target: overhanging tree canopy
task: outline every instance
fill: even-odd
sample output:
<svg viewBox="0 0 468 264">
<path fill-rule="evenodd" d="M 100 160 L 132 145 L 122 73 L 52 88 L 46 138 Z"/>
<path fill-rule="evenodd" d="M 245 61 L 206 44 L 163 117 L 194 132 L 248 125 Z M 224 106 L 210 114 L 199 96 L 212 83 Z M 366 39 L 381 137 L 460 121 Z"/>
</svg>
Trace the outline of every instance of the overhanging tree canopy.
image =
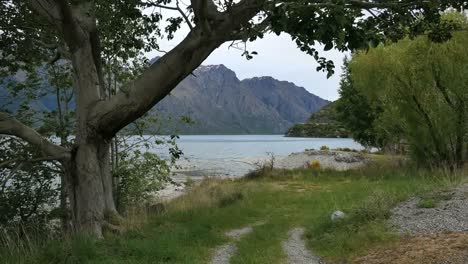
<svg viewBox="0 0 468 264">
<path fill-rule="evenodd" d="M 119 130 L 140 117 L 171 92 L 174 87 L 196 68 L 218 47 L 225 42 L 254 40 L 269 32 L 288 32 L 300 49 L 314 57 L 319 63 L 318 69 L 333 73 L 333 63 L 321 57 L 314 48 L 314 44 L 323 44 L 327 50 L 333 48 L 344 50 L 361 48 L 386 39 L 396 40 L 404 36 L 428 32 L 434 40 L 441 41 L 450 37 L 450 24 L 439 23 L 439 11 L 451 6 L 456 8 L 468 5 L 463 1 L 423 1 L 397 0 L 393 1 L 341 0 L 240 0 L 192 0 L 186 9 L 179 0 L 93 0 L 9 0 L 1 2 L 0 11 L 0 74 L 11 74 L 23 69 L 33 68 L 45 62 L 54 63 L 61 58 L 71 60 L 73 67 L 77 119 L 76 142 L 73 148 L 67 149 L 47 141 L 33 129 L 24 125 L 6 113 L 0 113 L 0 133 L 19 137 L 41 149 L 46 158 L 59 160 L 67 170 L 67 181 L 73 221 L 75 228 L 99 236 L 107 214 L 116 212 L 113 199 L 109 166 L 109 141 Z M 143 71 L 139 77 L 126 84 L 117 94 L 111 96 L 105 91 L 104 65 L 115 60 L 128 62 L 147 51 L 158 48 L 157 39 L 164 35 L 170 39 L 182 23 L 186 23 L 191 30 L 178 45 Z M 178 16 L 165 18 L 169 25 L 161 29 L 160 23 L 163 19 L 160 9 L 170 9 L 178 12 Z"/>
</svg>

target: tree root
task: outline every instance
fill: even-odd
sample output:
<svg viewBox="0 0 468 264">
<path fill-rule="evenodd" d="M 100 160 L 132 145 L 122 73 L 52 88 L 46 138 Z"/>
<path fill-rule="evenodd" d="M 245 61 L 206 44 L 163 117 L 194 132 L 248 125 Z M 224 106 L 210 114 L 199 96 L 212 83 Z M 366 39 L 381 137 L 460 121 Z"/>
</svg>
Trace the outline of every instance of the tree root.
<svg viewBox="0 0 468 264">
<path fill-rule="evenodd" d="M 103 230 L 111 233 L 120 235 L 121 234 L 125 232 L 125 228 L 124 227 L 112 224 L 106 221 L 105 220 L 102 226 Z"/>
</svg>

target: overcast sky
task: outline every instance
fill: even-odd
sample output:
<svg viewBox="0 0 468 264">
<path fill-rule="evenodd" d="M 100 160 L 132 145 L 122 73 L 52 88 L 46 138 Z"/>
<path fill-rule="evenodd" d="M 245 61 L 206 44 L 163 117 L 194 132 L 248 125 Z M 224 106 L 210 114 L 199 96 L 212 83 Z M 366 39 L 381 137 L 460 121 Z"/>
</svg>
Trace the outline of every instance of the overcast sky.
<svg viewBox="0 0 468 264">
<path fill-rule="evenodd" d="M 326 78 L 326 73 L 316 71 L 317 64 L 312 57 L 300 51 L 291 39 L 289 35 L 283 34 L 279 37 L 274 34 L 269 34 L 262 39 L 248 43 L 248 51 L 256 51 L 259 53 L 251 60 L 247 61 L 246 58 L 241 56 L 242 51 L 231 48 L 229 50 L 229 44 L 225 44 L 212 53 L 202 65 L 219 64 L 223 64 L 234 71 L 241 80 L 246 78 L 266 76 L 271 76 L 277 79 L 293 82 L 297 85 L 305 88 L 310 92 L 321 97 L 332 101 L 338 99 L 338 88 L 344 54 L 336 51 L 323 52 L 321 55 L 333 60 L 336 66 L 336 74 L 329 79 Z M 169 42 L 165 41 L 160 42 L 160 49 L 167 51 L 174 47 L 188 32 L 188 28 L 183 28 L 177 32 L 175 39 Z M 148 54 L 149 58 L 162 55 L 162 53 L 154 52 Z"/>
</svg>

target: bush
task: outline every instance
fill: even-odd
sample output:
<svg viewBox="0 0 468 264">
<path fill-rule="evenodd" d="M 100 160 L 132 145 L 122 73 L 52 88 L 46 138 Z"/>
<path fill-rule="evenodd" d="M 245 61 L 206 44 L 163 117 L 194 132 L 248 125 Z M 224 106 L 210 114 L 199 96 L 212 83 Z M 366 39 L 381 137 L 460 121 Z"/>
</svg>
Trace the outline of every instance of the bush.
<svg viewBox="0 0 468 264">
<path fill-rule="evenodd" d="M 254 179 L 267 176 L 268 175 L 274 170 L 275 160 L 275 156 L 271 153 L 267 153 L 268 155 L 268 160 L 267 160 L 263 162 L 258 162 L 253 165 L 257 167 L 255 169 L 249 172 L 245 175 L 245 178 L 252 179 Z"/>
<path fill-rule="evenodd" d="M 321 145 L 320 150 L 325 151 L 329 151 L 330 149 L 328 146 L 324 145 L 325 146 L 322 146 Z"/>
<path fill-rule="evenodd" d="M 308 168 L 313 169 L 319 169 L 321 166 L 320 161 L 316 160 L 312 160 L 314 161 L 311 161 L 307 164 Z"/>
<path fill-rule="evenodd" d="M 47 222 L 51 211 L 58 206 L 60 182 L 58 180 L 60 176 L 54 171 L 58 170 L 52 162 L 29 162 L 34 156 L 41 156 L 39 152 L 23 142 L 13 138 L 7 137 L 0 137 L 0 163 L 5 163 L 6 165 L 0 168 L 0 228 L 4 227 L 8 227 L 19 224 L 26 226 L 33 226 L 42 225 Z M 16 162 L 10 162 L 8 161 L 20 160 Z"/>
<path fill-rule="evenodd" d="M 234 192 L 233 192 L 220 197 L 219 200 L 219 207 L 225 207 L 233 204 L 238 201 L 243 199 L 244 196 L 242 192 L 238 191 Z"/>
<path fill-rule="evenodd" d="M 166 161 L 159 158 L 156 154 L 148 152 L 142 153 L 139 151 L 135 151 L 133 155 L 121 161 L 118 168 L 114 172 L 114 177 L 119 179 L 117 195 L 117 206 L 119 207 L 119 211 L 126 211 L 129 206 L 137 206 L 145 203 L 151 195 L 162 188 L 164 183 L 169 180 L 170 167 Z"/>
<path fill-rule="evenodd" d="M 352 209 L 351 216 L 357 223 L 367 222 L 377 220 L 384 220 L 388 219 L 391 215 L 391 209 L 395 202 L 394 198 L 387 194 L 382 191 L 376 191 L 356 207 Z"/>
</svg>

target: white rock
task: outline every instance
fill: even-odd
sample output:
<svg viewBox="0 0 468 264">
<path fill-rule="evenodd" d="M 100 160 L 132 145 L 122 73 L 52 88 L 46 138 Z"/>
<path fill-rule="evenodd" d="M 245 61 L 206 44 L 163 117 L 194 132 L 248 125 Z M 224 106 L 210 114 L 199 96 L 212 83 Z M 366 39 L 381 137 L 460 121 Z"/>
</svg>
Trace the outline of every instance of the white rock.
<svg viewBox="0 0 468 264">
<path fill-rule="evenodd" d="M 334 222 L 339 221 L 337 220 L 343 219 L 347 216 L 346 215 L 344 212 L 337 210 L 338 211 L 334 211 L 331 215 L 331 220 Z"/>
</svg>

